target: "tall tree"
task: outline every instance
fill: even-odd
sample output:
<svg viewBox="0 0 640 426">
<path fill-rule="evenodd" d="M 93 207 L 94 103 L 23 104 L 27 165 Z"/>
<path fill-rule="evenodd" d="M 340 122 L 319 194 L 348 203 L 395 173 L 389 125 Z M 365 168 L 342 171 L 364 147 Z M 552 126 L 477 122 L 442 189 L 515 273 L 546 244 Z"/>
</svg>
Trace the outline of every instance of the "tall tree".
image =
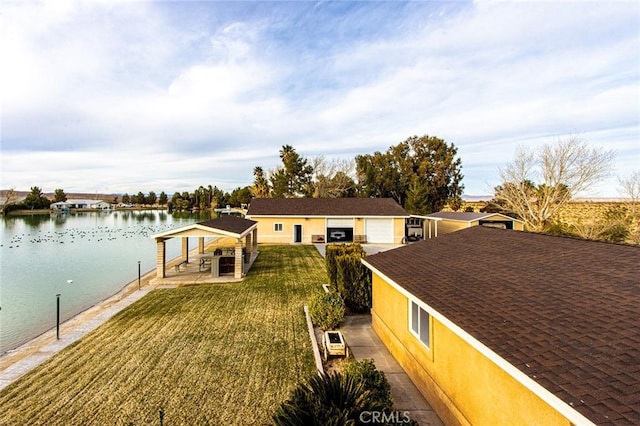
<svg viewBox="0 0 640 426">
<path fill-rule="evenodd" d="M 249 185 L 244 187 L 238 187 L 233 190 L 229 196 L 228 203 L 232 206 L 240 206 L 243 204 L 248 204 L 251 200 L 251 191 Z"/>
<path fill-rule="evenodd" d="M 158 201 L 159 205 L 164 206 L 162 205 L 167 205 L 168 199 L 168 198 L 167 194 L 163 191 L 159 194 Z"/>
<path fill-rule="evenodd" d="M 56 189 L 54 192 L 54 198 L 53 202 L 62 202 L 67 201 L 67 197 L 63 189 Z"/>
<path fill-rule="evenodd" d="M 150 191 L 146 197 L 145 196 L 145 200 L 146 204 L 153 205 L 156 203 L 157 197 L 154 191 Z"/>
<path fill-rule="evenodd" d="M 307 160 L 299 155 L 291 145 L 284 145 L 280 151 L 280 155 L 283 165 L 272 171 L 270 177 L 272 189 L 272 195 L 275 197 L 286 197 L 307 196 L 309 197 L 313 195 L 312 179 L 313 167 L 309 165 Z"/>
<path fill-rule="evenodd" d="M 551 226 L 560 209 L 575 196 L 591 186 L 599 182 L 611 172 L 613 161 L 613 151 L 589 147 L 581 138 L 571 137 L 553 144 L 547 144 L 538 149 L 529 149 L 519 146 L 514 161 L 499 169 L 501 184 L 496 188 L 495 199 L 520 218 L 529 230 L 540 232 Z"/>
<path fill-rule="evenodd" d="M 47 198 L 44 195 L 40 187 L 35 186 L 31 187 L 31 191 L 26 197 L 23 203 L 27 208 L 34 209 L 42 209 L 49 208 L 51 201 Z"/>
<path fill-rule="evenodd" d="M 252 196 L 256 198 L 266 198 L 270 197 L 270 193 L 271 191 L 269 183 L 262 167 L 256 166 L 253 171 L 254 179 L 254 183 L 250 188 Z"/>
<path fill-rule="evenodd" d="M 376 152 L 371 155 L 360 155 L 356 157 L 356 164 L 359 190 L 362 195 L 370 197 L 391 197 L 406 208 L 410 213 L 425 214 L 441 210 L 451 200 L 459 199 L 464 188 L 462 184 L 461 161 L 457 156 L 457 148 L 452 144 L 450 145 L 440 138 L 425 135 L 420 137 L 413 136 L 395 146 L 391 146 L 385 153 Z"/>
<path fill-rule="evenodd" d="M 324 198 L 330 198 L 353 197 L 356 195 L 356 185 L 353 177 L 355 174 L 355 163 L 353 160 L 335 159 L 328 159 L 322 155 L 313 158 L 313 169 L 314 173 L 313 180 L 313 197 Z"/>
</svg>

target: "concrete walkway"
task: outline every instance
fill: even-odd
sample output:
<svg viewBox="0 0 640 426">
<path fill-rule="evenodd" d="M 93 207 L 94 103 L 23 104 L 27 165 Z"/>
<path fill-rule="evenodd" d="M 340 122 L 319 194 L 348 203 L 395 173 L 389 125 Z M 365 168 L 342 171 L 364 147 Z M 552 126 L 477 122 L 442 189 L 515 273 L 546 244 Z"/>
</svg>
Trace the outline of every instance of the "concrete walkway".
<svg viewBox="0 0 640 426">
<path fill-rule="evenodd" d="M 55 340 L 55 329 L 50 331 L 20 347 L 4 356 L 0 365 L 0 391 L 8 385 L 47 360 L 66 347 L 77 341 L 98 327 L 119 312 L 144 296 L 157 287 L 148 287 L 132 292 L 115 303 L 110 303 L 111 298 L 106 300 L 82 314 L 78 317 L 89 316 L 91 318 L 79 320 L 73 319 L 61 325 L 60 340 Z M 91 315 L 92 311 L 99 313 Z M 13 358 L 18 358 L 13 363 Z"/>
<path fill-rule="evenodd" d="M 384 373 L 391 386 L 391 394 L 394 401 L 394 408 L 399 411 L 407 411 L 411 419 L 415 420 L 422 426 L 443 426 L 443 423 L 407 375 L 371 328 L 371 315 L 366 314 L 362 315 L 346 315 L 344 324 L 340 328 L 352 354 L 357 359 L 365 359 L 372 358 L 377 368 Z"/>
</svg>

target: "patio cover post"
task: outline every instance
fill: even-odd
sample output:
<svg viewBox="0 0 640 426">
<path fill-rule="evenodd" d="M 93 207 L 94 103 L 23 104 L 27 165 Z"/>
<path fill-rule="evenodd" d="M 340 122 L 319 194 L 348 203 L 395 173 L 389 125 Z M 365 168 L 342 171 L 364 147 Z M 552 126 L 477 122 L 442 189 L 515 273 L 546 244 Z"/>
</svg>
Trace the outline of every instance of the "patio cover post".
<svg viewBox="0 0 640 426">
<path fill-rule="evenodd" d="M 238 279 L 242 278 L 244 267 L 242 260 L 242 238 L 237 238 L 235 246 L 235 251 L 234 274 L 234 278 Z"/>
<path fill-rule="evenodd" d="M 198 242 L 198 253 L 200 254 L 204 254 L 204 248 L 205 246 L 204 241 L 204 237 L 199 237 Z"/>
<path fill-rule="evenodd" d="M 250 233 L 246 235 L 246 242 L 245 246 L 246 246 L 245 260 L 245 264 L 246 264 L 250 263 L 250 259 L 251 259 L 253 245 L 252 242 L 252 233 Z"/>
<path fill-rule="evenodd" d="M 188 237 L 182 237 L 182 259 L 188 262 L 189 260 L 189 255 L 188 257 L 189 251 L 189 242 Z"/>
<path fill-rule="evenodd" d="M 157 246 L 157 255 L 156 259 L 157 263 L 156 271 L 156 278 L 166 278 L 166 268 L 165 264 L 166 260 L 166 249 L 165 240 L 161 238 L 156 238 Z"/>
<path fill-rule="evenodd" d="M 253 252 L 257 252 L 257 234 L 258 232 L 256 227 L 252 232 L 253 236 L 252 240 L 253 246 L 252 250 Z"/>
</svg>

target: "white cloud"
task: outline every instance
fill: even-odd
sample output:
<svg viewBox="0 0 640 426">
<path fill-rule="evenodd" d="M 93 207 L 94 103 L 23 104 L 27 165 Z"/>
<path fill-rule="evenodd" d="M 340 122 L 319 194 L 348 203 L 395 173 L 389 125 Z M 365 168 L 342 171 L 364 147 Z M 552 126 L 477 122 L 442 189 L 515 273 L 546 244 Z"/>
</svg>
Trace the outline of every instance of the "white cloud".
<svg viewBox="0 0 640 426">
<path fill-rule="evenodd" d="M 503 3 L 448 4 L 408 3 L 406 10 L 386 4 L 349 4 L 337 19 L 327 19 L 329 7 L 286 3 L 260 4 L 261 9 L 275 12 L 257 16 L 243 2 L 228 8 L 219 3 L 57 2 L 45 3 L 10 3 L 3 11 L 2 90 L 2 185 L 21 188 L 55 181 L 60 186 L 104 185 L 125 190 L 189 190 L 202 184 L 222 182 L 232 187 L 250 183 L 255 164 L 268 169 L 278 163 L 278 148 L 291 143 L 302 155 L 352 155 L 382 150 L 414 134 L 431 134 L 457 144 L 465 169 L 465 184 L 471 193 L 485 192 L 485 182 L 495 179 L 496 165 L 510 160 L 516 143 L 536 144 L 568 133 L 584 134 L 589 141 L 623 148 L 618 160 L 621 173 L 630 168 L 640 152 L 639 35 L 640 13 L 628 3 L 591 2 L 588 7 L 578 3 Z M 83 179 L 55 174 L 57 168 L 82 171 Z M 384 30 L 367 24 L 367 17 L 378 26 L 384 21 Z"/>
</svg>

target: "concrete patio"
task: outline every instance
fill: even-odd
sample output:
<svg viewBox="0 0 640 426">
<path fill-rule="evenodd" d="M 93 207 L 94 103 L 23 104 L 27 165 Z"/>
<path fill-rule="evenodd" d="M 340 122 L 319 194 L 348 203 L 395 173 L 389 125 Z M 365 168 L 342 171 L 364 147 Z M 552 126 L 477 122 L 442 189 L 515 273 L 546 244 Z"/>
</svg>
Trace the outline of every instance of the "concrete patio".
<svg viewBox="0 0 640 426">
<path fill-rule="evenodd" d="M 345 317 L 345 322 L 340 328 L 343 334 L 352 354 L 355 359 L 373 359 L 377 369 L 384 373 L 391 386 L 391 394 L 394 401 L 394 408 L 399 411 L 408 412 L 411 419 L 416 421 L 422 426 L 443 426 L 444 424 L 404 371 L 396 361 L 375 333 L 371 327 L 371 317 L 368 313 L 359 315 L 349 315 Z"/>
</svg>

